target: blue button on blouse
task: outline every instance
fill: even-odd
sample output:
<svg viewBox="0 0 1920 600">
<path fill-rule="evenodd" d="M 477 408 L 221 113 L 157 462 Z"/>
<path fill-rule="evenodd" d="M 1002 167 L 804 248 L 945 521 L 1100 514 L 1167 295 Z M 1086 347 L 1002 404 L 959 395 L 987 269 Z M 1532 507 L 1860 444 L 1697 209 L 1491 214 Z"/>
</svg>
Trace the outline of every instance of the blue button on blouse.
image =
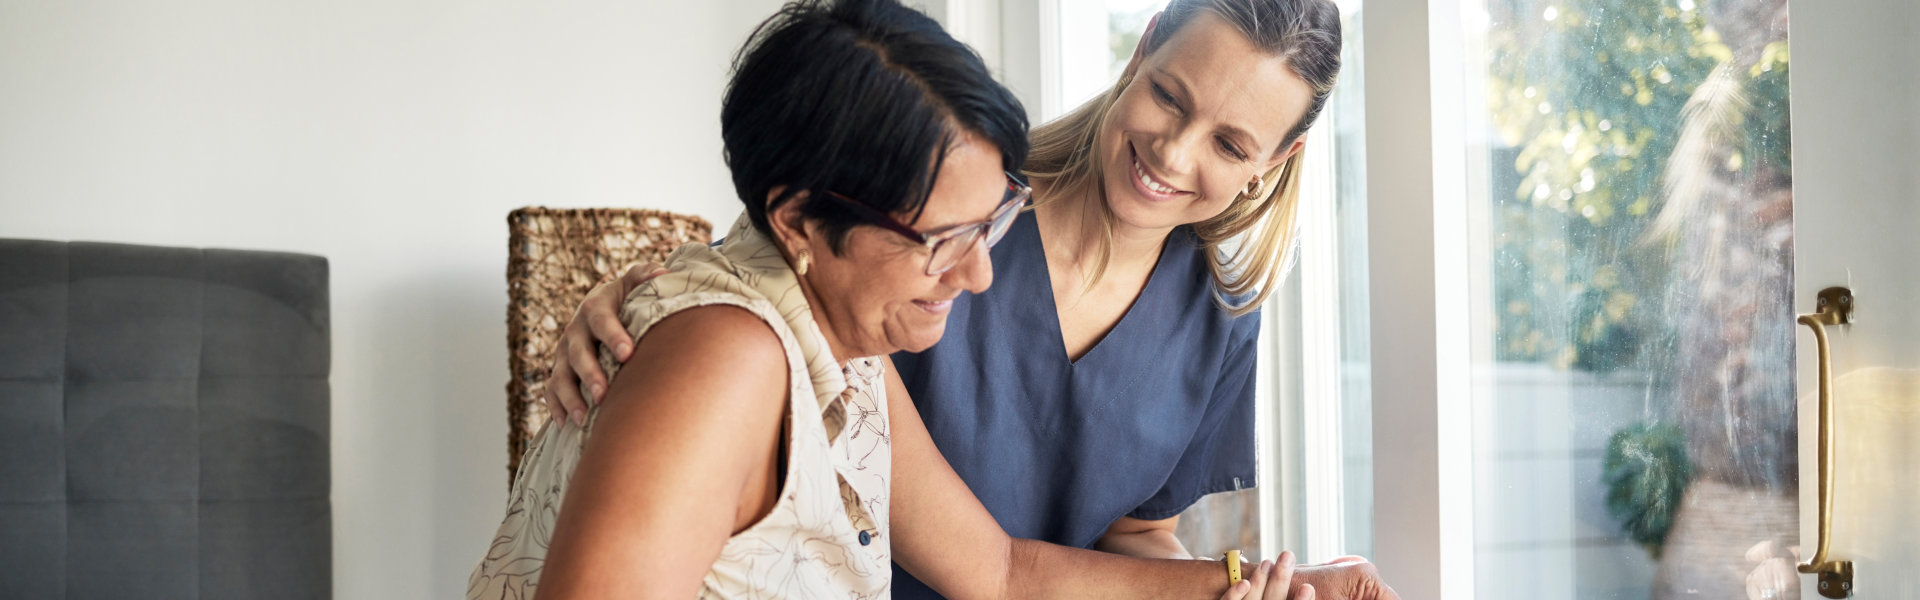
<svg viewBox="0 0 1920 600">
<path fill-rule="evenodd" d="M 1032 212 L 1023 213 L 991 254 L 996 279 L 987 293 L 956 298 L 943 340 L 922 353 L 894 353 L 893 360 L 939 450 L 1010 536 L 1088 548 L 1121 515 L 1152 521 L 1176 516 L 1205 494 L 1251 487 L 1255 483 L 1254 402 L 1258 312 L 1235 319 L 1213 302 L 1214 287 L 1199 242 L 1187 226 L 1174 229 L 1141 296 L 1109 334 L 1075 363 L 1067 358 L 1041 242 Z M 941 598 L 895 564 L 894 595 L 903 599 Z"/>
</svg>

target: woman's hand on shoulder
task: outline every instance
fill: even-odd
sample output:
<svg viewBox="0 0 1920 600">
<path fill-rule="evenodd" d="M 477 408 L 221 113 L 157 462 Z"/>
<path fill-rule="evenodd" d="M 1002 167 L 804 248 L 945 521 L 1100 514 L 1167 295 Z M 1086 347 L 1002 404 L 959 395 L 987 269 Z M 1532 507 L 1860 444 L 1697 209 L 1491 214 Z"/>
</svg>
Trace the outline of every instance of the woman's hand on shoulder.
<svg viewBox="0 0 1920 600">
<path fill-rule="evenodd" d="M 597 286 L 591 290 L 564 329 L 549 362 L 550 373 L 543 397 L 554 421 L 571 419 L 583 425 L 589 403 L 598 403 L 607 389 L 607 378 L 598 361 L 596 349 L 604 344 L 623 363 L 631 357 L 634 343 L 619 316 L 619 307 L 633 289 L 667 272 L 661 264 L 650 262 L 630 266 L 620 277 Z M 589 397 L 582 397 L 583 383 Z"/>
</svg>

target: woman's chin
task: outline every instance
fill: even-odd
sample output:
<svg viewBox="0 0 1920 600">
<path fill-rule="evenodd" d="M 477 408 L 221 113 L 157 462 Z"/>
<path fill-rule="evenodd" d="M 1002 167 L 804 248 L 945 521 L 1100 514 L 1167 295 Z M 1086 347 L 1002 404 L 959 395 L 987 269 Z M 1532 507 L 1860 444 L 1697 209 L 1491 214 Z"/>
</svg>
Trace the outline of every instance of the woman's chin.
<svg viewBox="0 0 1920 600">
<path fill-rule="evenodd" d="M 943 317 L 938 323 L 928 324 L 918 324 L 899 328 L 896 334 L 887 337 L 899 351 L 914 352 L 920 352 L 932 347 L 942 338 L 945 328 L 945 321 Z"/>
</svg>

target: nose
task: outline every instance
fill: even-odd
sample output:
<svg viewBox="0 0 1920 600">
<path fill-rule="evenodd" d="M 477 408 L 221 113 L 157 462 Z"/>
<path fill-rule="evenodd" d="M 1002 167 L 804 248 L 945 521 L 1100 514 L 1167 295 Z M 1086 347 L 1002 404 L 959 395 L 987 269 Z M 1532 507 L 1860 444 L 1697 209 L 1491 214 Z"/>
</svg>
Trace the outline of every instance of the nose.
<svg viewBox="0 0 1920 600">
<path fill-rule="evenodd" d="M 1200 128 L 1182 125 L 1152 145 L 1161 163 L 1155 166 L 1165 170 L 1169 176 L 1183 176 L 1189 174 L 1192 169 L 1194 150 L 1201 143 L 1205 133 Z"/>
<path fill-rule="evenodd" d="M 959 262 L 951 269 L 942 275 L 942 283 L 977 294 L 983 292 L 989 288 L 993 280 L 992 265 L 988 249 L 983 238 L 977 238 Z"/>
</svg>

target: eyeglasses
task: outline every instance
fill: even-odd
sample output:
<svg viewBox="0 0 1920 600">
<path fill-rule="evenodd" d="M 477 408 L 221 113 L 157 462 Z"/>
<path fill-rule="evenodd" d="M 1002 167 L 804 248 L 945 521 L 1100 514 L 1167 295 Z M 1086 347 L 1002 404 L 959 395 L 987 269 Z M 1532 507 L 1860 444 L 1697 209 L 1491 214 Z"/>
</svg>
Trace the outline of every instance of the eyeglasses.
<svg viewBox="0 0 1920 600">
<path fill-rule="evenodd" d="M 1007 184 L 1001 202 L 987 220 L 950 226 L 927 232 L 920 232 L 869 206 L 837 193 L 829 191 L 826 196 L 872 224 L 887 229 L 928 248 L 929 257 L 925 272 L 928 276 L 938 276 L 952 269 L 972 248 L 974 244 L 984 238 L 986 247 L 990 248 L 1002 239 L 1031 195 L 1031 188 L 1021 183 L 1012 174 L 1007 174 Z"/>
</svg>

